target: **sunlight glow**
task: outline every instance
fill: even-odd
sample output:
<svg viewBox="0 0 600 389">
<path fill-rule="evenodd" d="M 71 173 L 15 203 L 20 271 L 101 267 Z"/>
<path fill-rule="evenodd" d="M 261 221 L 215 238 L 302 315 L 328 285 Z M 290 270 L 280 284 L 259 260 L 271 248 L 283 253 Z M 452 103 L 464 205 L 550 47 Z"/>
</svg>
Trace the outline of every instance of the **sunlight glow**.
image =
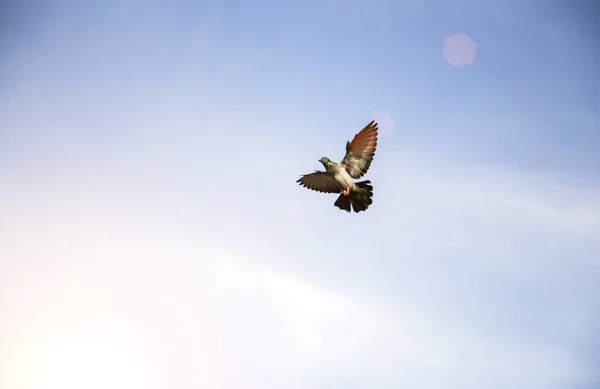
<svg viewBox="0 0 600 389">
<path fill-rule="evenodd" d="M 107 296 L 102 297 L 102 289 L 95 287 L 72 284 L 61 291 L 50 292 L 30 306 L 22 305 L 30 310 L 19 319 L 21 324 L 19 329 L 10 340 L 8 350 L 10 365 L 8 369 L 8 387 L 18 389 L 92 389 L 109 388 L 120 389 L 153 388 L 156 382 L 148 353 L 144 346 L 148 340 L 143 337 L 135 316 L 128 316 L 115 300 Z"/>
<path fill-rule="evenodd" d="M 82 388 L 97 389 L 111 388 L 120 389 L 151 388 L 148 371 L 144 366 L 143 357 L 137 350 L 133 350 L 122 337 L 105 334 L 98 336 L 101 329 L 91 326 L 75 334 L 60 331 L 48 333 L 24 350 L 16 364 L 17 369 L 14 374 L 12 387 L 26 389 L 78 389 Z"/>
</svg>

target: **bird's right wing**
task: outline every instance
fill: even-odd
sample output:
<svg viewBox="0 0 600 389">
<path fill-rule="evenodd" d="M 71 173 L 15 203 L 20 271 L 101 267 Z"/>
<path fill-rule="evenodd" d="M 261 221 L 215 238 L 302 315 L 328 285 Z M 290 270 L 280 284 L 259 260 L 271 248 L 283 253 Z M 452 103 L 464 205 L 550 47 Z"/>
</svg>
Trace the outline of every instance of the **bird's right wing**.
<svg viewBox="0 0 600 389">
<path fill-rule="evenodd" d="M 320 171 L 316 171 L 313 173 L 303 175 L 296 182 L 305 187 L 312 190 L 324 193 L 340 193 L 342 189 L 341 188 L 341 184 L 336 180 L 332 174 L 326 172 Z"/>
</svg>

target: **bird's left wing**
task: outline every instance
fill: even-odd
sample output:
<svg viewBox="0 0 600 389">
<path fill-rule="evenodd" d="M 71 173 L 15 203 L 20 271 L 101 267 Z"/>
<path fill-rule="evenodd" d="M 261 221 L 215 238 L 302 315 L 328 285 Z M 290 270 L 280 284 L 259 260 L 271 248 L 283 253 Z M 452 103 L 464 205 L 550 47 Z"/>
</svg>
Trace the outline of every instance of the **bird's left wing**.
<svg viewBox="0 0 600 389">
<path fill-rule="evenodd" d="M 377 145 L 378 125 L 375 121 L 371 121 L 368 125 L 363 128 L 359 133 L 357 133 L 351 142 L 347 142 L 346 147 L 346 153 L 340 164 L 349 174 L 352 178 L 357 179 L 361 178 L 367 172 L 374 157 Z"/>
<path fill-rule="evenodd" d="M 341 193 L 341 184 L 335 179 L 333 175 L 327 172 L 320 171 L 316 171 L 313 173 L 303 175 L 296 182 L 305 187 L 312 190 L 324 193 Z"/>
</svg>

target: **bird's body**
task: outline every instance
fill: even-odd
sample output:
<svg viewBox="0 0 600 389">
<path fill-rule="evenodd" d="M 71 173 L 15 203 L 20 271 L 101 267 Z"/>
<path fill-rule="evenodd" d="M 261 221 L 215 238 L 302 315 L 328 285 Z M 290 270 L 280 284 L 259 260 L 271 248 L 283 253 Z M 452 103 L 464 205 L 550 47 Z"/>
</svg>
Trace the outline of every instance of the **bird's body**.
<svg viewBox="0 0 600 389">
<path fill-rule="evenodd" d="M 376 150 L 378 130 L 376 122 L 372 121 L 356 135 L 352 141 L 346 143 L 346 154 L 340 163 L 332 162 L 328 157 L 322 157 L 319 161 L 325 166 L 325 171 L 317 171 L 302 176 L 297 182 L 309 189 L 325 193 L 341 193 L 334 205 L 343 210 L 350 212 L 351 208 L 356 212 L 365 211 L 372 202 L 373 188 L 368 180 L 355 183 L 354 179 L 359 179 L 366 173 L 370 166 Z"/>
<path fill-rule="evenodd" d="M 335 179 L 345 188 L 350 187 L 351 189 L 354 188 L 354 182 L 352 178 L 344 168 L 339 164 L 334 164 L 330 167 L 326 168 L 326 172 L 332 174 Z"/>
</svg>

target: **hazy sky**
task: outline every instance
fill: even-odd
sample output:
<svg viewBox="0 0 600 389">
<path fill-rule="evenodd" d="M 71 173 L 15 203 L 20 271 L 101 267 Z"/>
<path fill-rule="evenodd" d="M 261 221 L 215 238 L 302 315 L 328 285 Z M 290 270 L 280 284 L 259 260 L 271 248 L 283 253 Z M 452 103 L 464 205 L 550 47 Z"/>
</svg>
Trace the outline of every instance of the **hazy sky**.
<svg viewBox="0 0 600 389">
<path fill-rule="evenodd" d="M 48 1 L 3 1 L 0 6 L 0 387 L 4 389 L 238 389 L 255 388 L 590 389 L 600 387 L 600 100 L 598 80 L 599 7 L 592 1 L 557 2 L 493 1 L 217 1 Z M 374 202 L 367 212 L 350 215 L 334 207 L 335 196 L 308 191 L 295 183 L 299 175 L 320 168 L 319 157 L 342 158 L 345 142 L 372 119 L 378 119 L 382 131 L 375 160 L 367 176 L 374 184 Z M 473 64 L 455 69 L 441 57 L 445 38 L 464 31 L 479 46 Z"/>
</svg>

